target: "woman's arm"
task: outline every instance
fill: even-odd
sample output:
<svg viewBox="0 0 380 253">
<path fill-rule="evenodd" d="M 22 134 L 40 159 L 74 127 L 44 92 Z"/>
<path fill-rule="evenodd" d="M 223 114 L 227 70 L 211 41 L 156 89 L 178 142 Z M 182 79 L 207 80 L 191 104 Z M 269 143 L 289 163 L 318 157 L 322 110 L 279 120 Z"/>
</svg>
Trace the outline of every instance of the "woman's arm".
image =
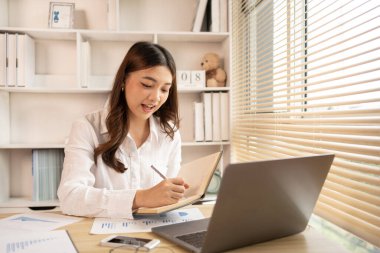
<svg viewBox="0 0 380 253">
<path fill-rule="evenodd" d="M 65 157 L 61 181 L 58 191 L 58 195 L 61 209 L 66 214 L 82 216 L 97 217 L 132 218 L 132 206 L 136 191 L 134 190 L 113 190 L 112 187 L 115 182 L 122 180 L 122 176 L 118 173 L 105 168 L 104 164 L 99 162 L 97 167 L 94 162 L 94 149 L 98 144 L 97 136 L 93 128 L 89 122 L 85 120 L 81 120 L 74 123 L 70 135 L 69 140 L 65 148 Z M 99 184 L 96 188 L 94 184 Z"/>
</svg>

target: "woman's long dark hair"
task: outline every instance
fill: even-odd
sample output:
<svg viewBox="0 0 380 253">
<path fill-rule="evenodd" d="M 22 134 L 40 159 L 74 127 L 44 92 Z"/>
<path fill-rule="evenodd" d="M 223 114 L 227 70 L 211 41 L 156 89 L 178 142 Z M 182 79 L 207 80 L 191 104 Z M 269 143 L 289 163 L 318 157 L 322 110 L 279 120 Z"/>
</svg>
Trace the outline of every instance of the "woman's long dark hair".
<svg viewBox="0 0 380 253">
<path fill-rule="evenodd" d="M 166 49 L 159 45 L 148 42 L 137 42 L 129 50 L 123 60 L 117 72 L 110 96 L 109 109 L 109 113 L 106 120 L 106 124 L 109 135 L 107 142 L 102 143 L 95 149 L 94 154 L 95 163 L 97 162 L 97 158 L 100 154 L 105 164 L 119 172 L 123 172 L 127 169 L 123 163 L 115 157 L 115 153 L 126 137 L 129 129 L 128 107 L 124 92 L 125 81 L 128 75 L 133 72 L 157 66 L 165 66 L 170 70 L 172 77 L 172 85 L 170 89 L 167 101 L 153 114 L 160 119 L 161 128 L 169 137 L 173 139 L 174 133 L 179 127 L 178 104 L 176 77 L 176 68 L 174 60 L 171 54 Z"/>
</svg>

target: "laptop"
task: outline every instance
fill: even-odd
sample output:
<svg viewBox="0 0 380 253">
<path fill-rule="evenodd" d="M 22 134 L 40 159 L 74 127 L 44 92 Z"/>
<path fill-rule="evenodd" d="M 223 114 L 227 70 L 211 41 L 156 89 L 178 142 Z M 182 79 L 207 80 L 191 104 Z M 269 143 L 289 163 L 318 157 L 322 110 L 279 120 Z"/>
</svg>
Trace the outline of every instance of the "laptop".
<svg viewBox="0 0 380 253">
<path fill-rule="evenodd" d="M 303 231 L 306 227 L 334 158 L 333 154 L 309 156 L 231 164 L 226 167 L 212 216 L 208 218 L 152 228 L 153 232 L 193 252 L 221 252 L 295 234 Z"/>
</svg>

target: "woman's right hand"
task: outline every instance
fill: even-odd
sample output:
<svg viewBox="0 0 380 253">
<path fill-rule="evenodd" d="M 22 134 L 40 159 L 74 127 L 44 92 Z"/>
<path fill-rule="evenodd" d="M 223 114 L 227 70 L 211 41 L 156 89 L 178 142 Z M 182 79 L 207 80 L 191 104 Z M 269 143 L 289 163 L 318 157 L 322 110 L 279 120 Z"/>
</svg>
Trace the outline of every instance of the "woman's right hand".
<svg viewBox="0 0 380 253">
<path fill-rule="evenodd" d="M 137 190 L 134 201 L 133 205 L 133 209 L 141 207 L 158 207 L 176 203 L 184 196 L 185 190 L 189 188 L 188 184 L 186 184 L 182 178 L 178 177 L 174 178 L 169 178 L 162 181 L 156 185 L 149 189 Z"/>
</svg>

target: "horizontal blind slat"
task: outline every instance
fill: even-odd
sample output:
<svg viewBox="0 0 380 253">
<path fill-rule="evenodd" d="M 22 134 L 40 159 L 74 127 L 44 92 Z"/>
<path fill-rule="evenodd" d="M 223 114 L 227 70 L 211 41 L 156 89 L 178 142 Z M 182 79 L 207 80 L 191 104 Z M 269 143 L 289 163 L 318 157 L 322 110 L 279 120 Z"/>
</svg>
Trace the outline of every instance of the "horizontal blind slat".
<svg viewBox="0 0 380 253">
<path fill-rule="evenodd" d="M 329 153 L 335 153 L 334 161 L 315 211 L 324 217 L 373 243 L 379 238 L 380 164 L 380 48 L 379 3 L 369 0 L 359 1 L 351 0 L 315 1 L 289 0 L 263 1 L 256 5 L 256 1 L 242 1 L 247 4 L 242 14 L 240 1 L 232 1 L 232 25 L 236 28 L 237 34 L 232 30 L 231 115 L 231 161 L 247 161 Z"/>
<path fill-rule="evenodd" d="M 380 247 L 378 240 L 380 233 L 380 228 L 373 225 L 365 222 L 361 220 L 354 216 L 349 215 L 339 209 L 321 202 L 318 202 L 314 210 L 316 214 L 327 219 L 346 230 L 363 238 L 369 242 Z"/>
</svg>

